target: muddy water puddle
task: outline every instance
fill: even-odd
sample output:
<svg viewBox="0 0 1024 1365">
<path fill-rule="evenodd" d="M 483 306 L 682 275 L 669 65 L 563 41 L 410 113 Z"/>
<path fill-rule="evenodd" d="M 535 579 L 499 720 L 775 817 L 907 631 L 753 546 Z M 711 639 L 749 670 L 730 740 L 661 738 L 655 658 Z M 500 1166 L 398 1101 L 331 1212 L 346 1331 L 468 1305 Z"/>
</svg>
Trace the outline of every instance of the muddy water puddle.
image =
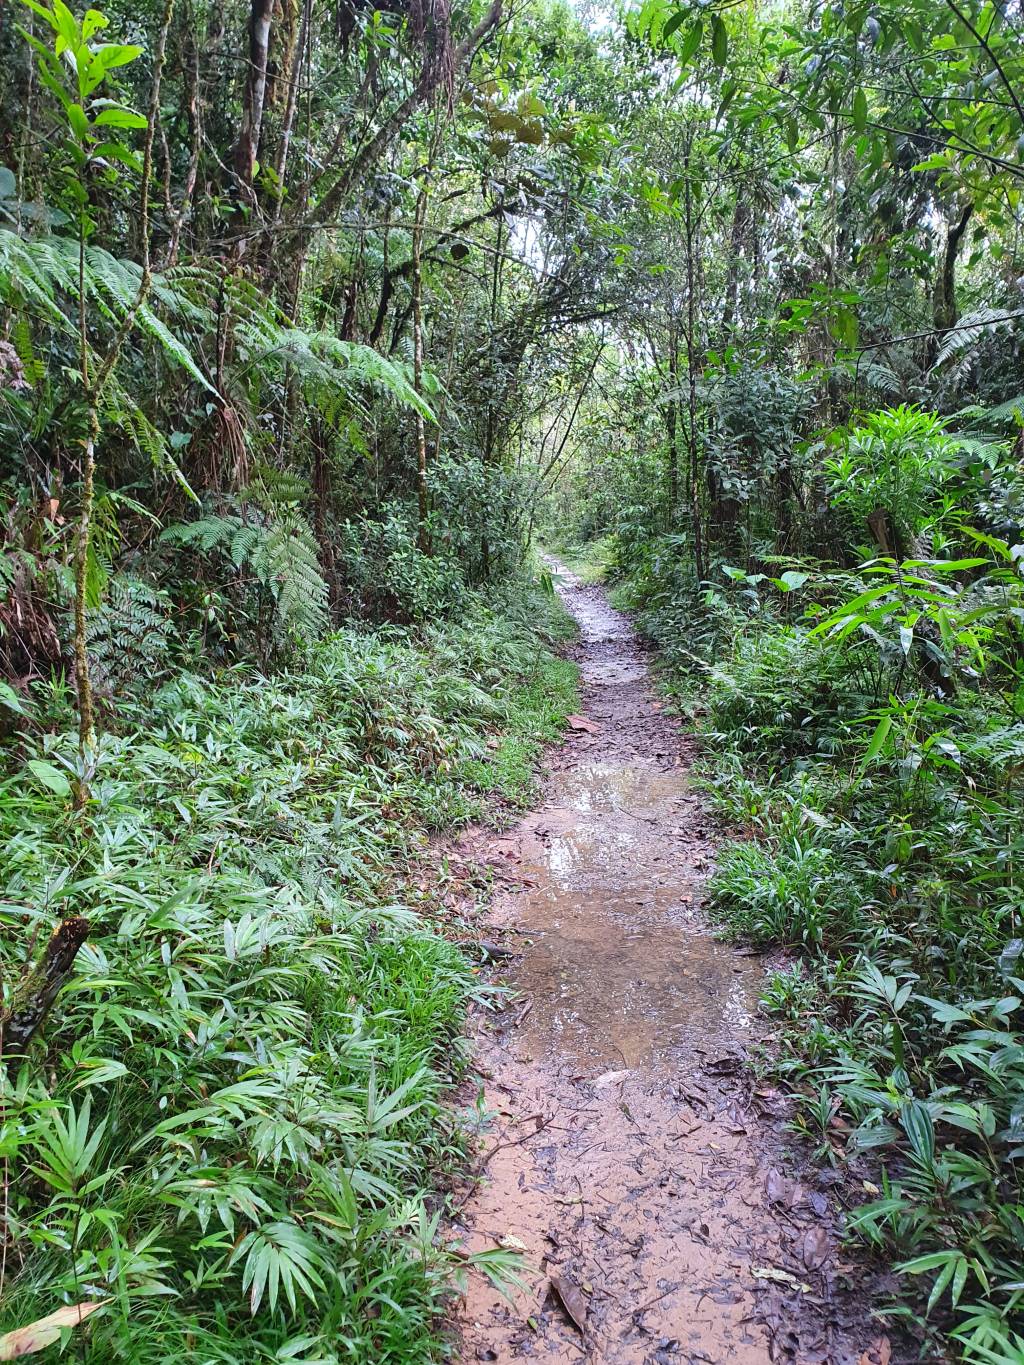
<svg viewBox="0 0 1024 1365">
<path fill-rule="evenodd" d="M 687 778 L 689 755 L 676 723 L 662 713 L 632 629 L 596 589 L 584 589 L 566 574 L 560 590 L 580 625 L 585 717 L 597 731 L 578 733 L 553 755 L 545 802 L 487 850 L 509 884 L 489 910 L 489 921 L 516 955 L 499 979 L 513 992 L 501 1010 L 481 1019 L 476 1053 L 492 1124 L 483 1141 L 480 1182 L 468 1193 L 454 1230 L 473 1251 L 504 1245 L 523 1252 L 523 1286 L 510 1301 L 473 1275 L 459 1324 L 459 1361 L 606 1362 L 610 1365 L 857 1359 L 837 1340 L 826 1283 L 801 1253 L 807 1219 L 818 1247 L 830 1221 L 824 1197 L 784 1183 L 736 1076 L 754 1025 L 760 970 L 756 961 L 715 940 L 701 912 L 702 889 L 714 855 L 707 814 Z M 803 1353 L 775 1354 L 781 1322 Z M 783 1216 L 777 1206 L 778 1188 L 797 1190 Z M 765 1284 L 778 1288 L 766 1311 Z M 807 1319 L 810 1298 L 825 1307 Z"/>
<path fill-rule="evenodd" d="M 522 1050 L 563 1063 L 573 1058 L 582 1066 L 661 1066 L 667 1073 L 683 1048 L 706 1045 L 717 1034 L 734 1041 L 749 1028 L 756 995 L 755 970 L 694 925 L 701 878 L 691 873 L 673 830 L 686 817 L 685 784 L 678 769 L 665 773 L 608 763 L 588 763 L 555 775 L 546 805 L 518 832 L 520 870 L 531 886 L 519 902 L 515 928 L 531 940 L 515 975 L 515 989 L 534 1002 L 516 1041 Z"/>
</svg>

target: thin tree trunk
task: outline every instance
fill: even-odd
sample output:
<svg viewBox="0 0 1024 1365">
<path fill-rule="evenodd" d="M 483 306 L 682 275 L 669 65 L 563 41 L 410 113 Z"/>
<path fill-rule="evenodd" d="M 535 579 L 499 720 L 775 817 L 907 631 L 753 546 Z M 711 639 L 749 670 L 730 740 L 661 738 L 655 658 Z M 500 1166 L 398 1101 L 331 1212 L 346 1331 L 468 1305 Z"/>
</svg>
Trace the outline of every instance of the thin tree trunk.
<svg viewBox="0 0 1024 1365">
<path fill-rule="evenodd" d="M 723 334 L 727 339 L 733 328 L 739 303 L 739 273 L 740 255 L 747 226 L 749 222 L 749 208 L 742 192 L 742 186 L 737 187 L 731 232 L 725 292 L 725 301 L 722 318 Z"/>
<path fill-rule="evenodd" d="M 486 431 L 484 446 L 484 455 L 485 463 L 490 463 L 492 459 L 495 434 L 497 370 L 495 351 L 496 343 L 496 328 L 502 255 L 502 235 L 504 224 L 503 219 L 500 215 L 497 220 L 496 245 L 493 258 L 489 324 L 490 328 L 488 368 L 489 386 Z"/>
<path fill-rule="evenodd" d="M 96 747 L 94 707 L 87 643 L 87 588 L 95 489 L 96 449 L 100 436 L 100 408 L 103 392 L 152 286 L 149 234 L 149 194 L 152 172 L 153 148 L 167 38 L 173 14 L 174 0 L 167 0 L 155 57 L 154 72 L 144 149 L 140 199 L 140 230 L 142 274 L 136 295 L 94 376 L 91 371 L 87 331 L 87 304 L 85 286 L 85 222 L 80 225 L 79 260 L 79 359 L 86 405 L 87 434 L 84 445 L 82 501 L 74 549 L 74 668 L 79 710 L 79 742 L 81 771 L 76 794 L 76 806 L 83 807 L 89 799 L 89 770 Z"/>
<path fill-rule="evenodd" d="M 248 25 L 248 52 L 246 81 L 243 99 L 243 112 L 234 159 L 234 168 L 243 198 L 251 204 L 255 204 L 253 181 L 262 126 L 274 0 L 253 0 Z"/>
<path fill-rule="evenodd" d="M 672 317 L 669 324 L 668 341 L 669 352 L 668 369 L 671 392 L 666 409 L 666 423 L 668 439 L 668 502 L 668 519 L 669 529 L 674 528 L 679 504 L 679 454 L 678 443 L 679 409 L 678 393 L 679 385 L 679 366 L 678 343 L 675 318 Z"/>
<path fill-rule="evenodd" d="M 428 186 L 426 177 L 417 199 L 412 242 L 412 291 L 414 347 L 414 386 L 417 394 L 422 398 L 423 390 L 423 365 L 424 357 L 422 303 L 422 266 L 421 259 L 422 237 L 427 205 Z M 417 408 L 416 415 L 418 528 L 417 533 L 418 547 L 423 554 L 430 554 L 430 545 L 427 521 L 429 506 L 427 475 L 427 453 L 425 420 L 421 411 Z M 423 174 L 429 177 L 429 166 Z"/>
<path fill-rule="evenodd" d="M 296 43 L 290 76 L 287 103 L 281 137 L 281 146 L 276 169 L 278 197 L 274 213 L 275 224 L 280 220 L 285 194 L 285 180 L 291 140 L 295 122 L 301 66 L 305 55 L 312 0 L 304 0 L 298 37 Z"/>
<path fill-rule="evenodd" d="M 687 305 L 688 426 L 689 477 L 695 573 L 699 584 L 706 578 L 706 572 L 700 502 L 699 454 L 696 425 L 697 417 L 696 379 L 697 375 L 696 348 L 695 251 L 696 230 L 694 220 L 690 179 L 690 150 L 688 141 L 684 164 L 684 202 L 686 245 Z"/>
<path fill-rule="evenodd" d="M 936 331 L 945 331 L 955 326 L 958 319 L 955 282 L 955 270 L 960 244 L 974 210 L 972 201 L 966 205 L 957 221 L 948 225 L 946 240 L 933 291 L 933 325 Z"/>
</svg>

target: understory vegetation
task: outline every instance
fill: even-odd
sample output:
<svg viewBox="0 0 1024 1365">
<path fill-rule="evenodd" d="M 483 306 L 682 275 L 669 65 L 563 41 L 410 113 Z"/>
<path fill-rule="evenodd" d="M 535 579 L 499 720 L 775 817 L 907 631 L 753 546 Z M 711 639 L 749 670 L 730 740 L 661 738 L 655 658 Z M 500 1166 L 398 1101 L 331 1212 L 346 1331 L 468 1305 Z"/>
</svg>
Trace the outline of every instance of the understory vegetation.
<svg viewBox="0 0 1024 1365">
<path fill-rule="evenodd" d="M 947 435 L 936 419 L 905 409 L 854 418 L 838 435 L 847 453 L 876 432 L 911 433 L 904 458 L 936 460 L 935 441 L 956 460 L 940 501 L 890 502 L 915 546 L 899 561 L 853 540 L 842 567 L 817 555 L 715 554 L 708 578 L 697 584 L 682 536 L 643 541 L 634 531 L 619 531 L 609 569 L 621 605 L 632 607 L 666 663 L 665 685 L 702 736 L 701 776 L 728 831 L 709 890 L 710 910 L 732 936 L 762 948 L 784 948 L 789 964 L 769 975 L 762 1005 L 780 1027 L 772 1067 L 796 1103 L 793 1124 L 820 1160 L 851 1172 L 850 1236 L 896 1265 L 906 1293 L 888 1308 L 928 1350 L 942 1342 L 971 1361 L 1024 1361 L 1024 951 L 1021 868 L 1024 797 L 1024 696 L 1020 674 L 1024 604 L 1020 543 L 1005 534 L 1013 511 L 992 501 L 992 486 L 1017 487 L 1017 457 L 1009 445 Z M 858 468 L 854 480 L 833 483 L 829 505 L 837 509 L 856 498 L 867 473 Z"/>
<path fill-rule="evenodd" d="M 5 848 L 4 977 L 16 983 L 25 943 L 43 942 L 53 922 L 93 925 L 46 1031 L 46 1065 L 8 1063 L 3 1159 L 20 1177 L 8 1187 L 5 1316 L 11 1324 L 37 1322 L 62 1301 L 107 1304 L 90 1326 L 83 1360 L 429 1360 L 440 1347 L 439 1309 L 467 1263 L 442 1245 L 435 1192 L 462 1164 L 467 1136 L 446 1096 L 465 1064 L 461 1032 L 467 1002 L 487 997 L 473 975 L 474 954 L 451 940 L 463 927 L 444 910 L 443 867 L 425 879 L 417 871 L 431 836 L 483 813 L 487 799 L 527 800 L 538 745 L 555 737 L 575 694 L 575 670 L 542 647 L 565 625 L 539 591 L 508 595 L 502 610 L 478 607 L 463 624 L 418 632 L 345 630 L 328 636 L 306 659 L 268 677 L 241 663 L 209 678 L 180 670 L 119 707 L 118 727 L 98 744 L 86 823 L 72 800 L 78 753 L 66 697 L 36 695 L 33 732 L 20 741 L 21 768 L 0 783 L 0 834 Z M 507 1255 L 470 1258 L 481 1272 L 503 1275 Z"/>
</svg>

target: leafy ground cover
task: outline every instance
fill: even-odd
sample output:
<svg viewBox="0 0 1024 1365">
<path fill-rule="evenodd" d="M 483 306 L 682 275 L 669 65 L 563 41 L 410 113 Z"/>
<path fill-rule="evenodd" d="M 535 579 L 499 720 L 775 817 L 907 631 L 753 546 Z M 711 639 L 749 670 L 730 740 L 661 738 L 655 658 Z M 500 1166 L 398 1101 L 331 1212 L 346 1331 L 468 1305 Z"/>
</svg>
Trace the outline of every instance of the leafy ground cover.
<svg viewBox="0 0 1024 1365">
<path fill-rule="evenodd" d="M 55 920 L 86 915 L 93 928 L 42 1034 L 13 1076 L 4 1101 L 3 1165 L 23 1174 L 4 1188 L 11 1236 L 4 1266 L 3 1331 L 34 1322 L 63 1302 L 107 1305 L 74 1334 L 85 1361 L 432 1361 L 440 1349 L 437 1312 L 464 1262 L 438 1246 L 437 1190 L 464 1156 L 464 1134 L 445 1097 L 464 1064 L 461 1029 L 466 1003 L 481 991 L 462 952 L 403 901 L 404 876 L 431 834 L 480 815 L 495 798 L 514 804 L 529 799 L 535 756 L 574 705 L 575 670 L 546 647 L 569 628 L 552 596 L 516 588 L 456 625 L 338 631 L 273 677 L 239 664 L 210 677 L 179 673 L 119 707 L 116 726 L 102 735 L 88 809 L 76 812 L 71 795 L 79 755 L 66 697 L 37 688 L 29 723 L 8 750 L 0 794 L 0 835 L 7 855 L 3 975 L 17 980 L 26 942 L 39 943 Z"/>
</svg>

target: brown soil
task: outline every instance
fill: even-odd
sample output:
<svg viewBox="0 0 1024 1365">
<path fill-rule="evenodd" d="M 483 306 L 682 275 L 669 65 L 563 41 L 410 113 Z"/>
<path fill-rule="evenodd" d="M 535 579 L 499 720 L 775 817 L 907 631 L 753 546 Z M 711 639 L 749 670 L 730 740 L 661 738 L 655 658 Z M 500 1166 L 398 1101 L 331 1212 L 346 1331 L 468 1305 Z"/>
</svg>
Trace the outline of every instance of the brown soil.
<svg viewBox="0 0 1024 1365">
<path fill-rule="evenodd" d="M 585 719 L 599 729 L 575 733 L 553 756 L 545 802 L 505 837 L 491 839 L 484 855 L 509 885 L 490 906 L 490 924 L 517 956 L 497 977 L 514 992 L 500 1011 L 481 1017 L 476 1052 L 486 1107 L 495 1117 L 454 1229 L 470 1252 L 503 1245 L 523 1250 L 525 1287 L 511 1302 L 474 1274 L 460 1315 L 457 1360 L 633 1363 L 819 1361 L 887 1365 L 890 1343 L 869 1319 L 839 1260 L 831 1201 L 815 1179 L 794 1177 L 778 1134 L 783 1101 L 769 1087 L 754 1088 L 742 1063 L 755 1026 L 760 964 L 714 939 L 700 911 L 701 889 L 714 854 L 702 796 L 688 787 L 690 743 L 656 700 L 641 649 L 626 619 L 610 608 L 603 594 L 563 572 L 562 596 L 579 624 Z"/>
</svg>

